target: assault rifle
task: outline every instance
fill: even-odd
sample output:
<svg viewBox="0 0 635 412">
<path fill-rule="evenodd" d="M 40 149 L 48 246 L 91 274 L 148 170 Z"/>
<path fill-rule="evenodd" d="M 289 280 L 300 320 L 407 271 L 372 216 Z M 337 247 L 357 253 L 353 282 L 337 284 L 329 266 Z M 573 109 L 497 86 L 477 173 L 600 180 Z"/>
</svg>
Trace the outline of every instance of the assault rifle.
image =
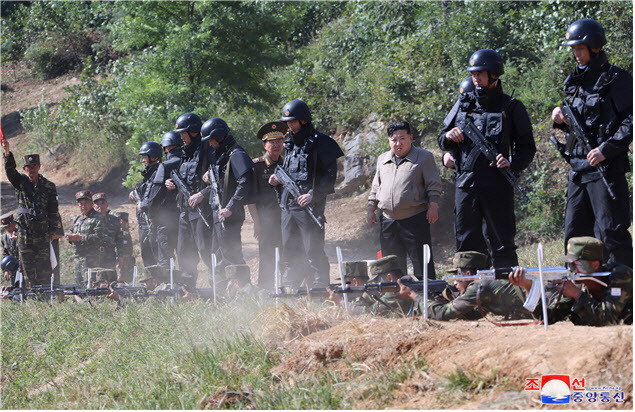
<svg viewBox="0 0 635 412">
<path fill-rule="evenodd" d="M 397 293 L 400 289 L 400 285 L 396 282 L 380 282 L 378 283 L 368 283 L 362 286 L 354 287 L 349 286 L 345 289 L 339 288 L 334 291 L 336 293 L 356 293 L 373 292 L 385 293 L 390 292 Z M 414 280 L 409 276 L 404 276 L 399 279 L 403 284 L 418 293 L 422 293 L 424 286 L 424 280 Z M 449 286 L 444 280 L 427 280 L 429 294 L 440 294 Z"/>
<path fill-rule="evenodd" d="M 152 231 L 152 224 L 146 212 L 140 211 L 139 214 L 141 217 L 144 223 L 149 229 L 146 233 L 146 234 L 143 240 L 145 244 L 148 239 Z M 142 201 L 141 200 L 141 195 L 140 197 L 139 187 L 137 186 L 133 191 L 134 194 L 137 201 L 138 202 Z"/>
<path fill-rule="evenodd" d="M 175 185 L 176 185 L 177 189 L 185 199 L 186 203 L 192 195 L 191 191 L 187 187 L 176 169 L 171 171 L 170 176 Z M 198 213 L 206 226 L 210 230 L 212 230 L 212 227 L 205 217 L 200 206 L 196 205 L 194 208 Z"/>
<path fill-rule="evenodd" d="M 221 204 L 220 195 L 221 191 L 215 169 L 214 165 L 210 165 L 208 173 L 209 173 L 210 182 L 212 197 L 212 210 L 216 212 L 222 208 Z M 222 230 L 225 230 L 224 219 L 218 216 Z M 228 167 L 225 173 L 229 173 L 229 162 Z"/>
<path fill-rule="evenodd" d="M 462 133 L 469 138 L 472 142 L 490 162 L 496 165 L 497 161 L 497 157 L 499 153 L 494 145 L 488 140 L 485 137 L 481 132 L 474 124 L 472 120 L 468 118 L 461 129 Z M 530 200 L 518 185 L 514 176 L 510 170 L 510 168 L 498 168 L 497 168 L 511 185 L 519 192 L 529 204 Z"/>
<path fill-rule="evenodd" d="M 591 144 L 588 133 L 585 130 L 583 124 L 566 99 L 563 99 L 561 109 L 563 115 L 570 128 L 569 134 L 571 138 L 579 140 L 584 146 L 587 151 L 587 153 L 594 149 Z M 606 187 L 609 194 L 614 201 L 616 196 L 606 179 L 606 166 L 601 162 L 595 166 L 600 173 L 602 181 Z M 566 156 L 570 156 L 569 152 L 565 151 Z M 567 143 L 567 150 L 569 145 Z"/>
<path fill-rule="evenodd" d="M 542 267 L 542 275 L 545 282 L 566 279 L 573 281 L 586 280 L 592 280 L 604 286 L 607 284 L 594 277 L 604 277 L 610 275 L 610 272 L 598 272 L 591 274 L 584 274 L 573 272 L 562 266 L 557 266 L 553 267 Z M 484 270 L 478 270 L 475 275 L 465 276 L 467 275 L 449 275 L 444 277 L 443 280 L 449 283 L 455 281 L 463 281 L 487 279 L 491 279 L 508 280 L 510 275 L 517 267 L 506 267 Z M 540 298 L 540 277 L 539 268 L 525 268 L 525 278 L 532 281 L 532 285 L 523 306 L 530 311 L 534 311 Z"/>
<path fill-rule="evenodd" d="M 28 289 L 19 288 L 15 288 L 7 292 L 5 296 L 9 299 L 13 299 L 22 296 L 25 298 L 41 298 L 48 297 L 52 295 L 57 296 L 101 296 L 110 294 L 113 291 L 117 292 L 121 297 L 126 297 L 131 298 L 142 297 L 147 294 L 147 289 L 144 287 L 118 286 L 117 282 L 113 282 L 109 287 L 83 288 L 75 284 L 54 286 L 53 289 L 44 285 L 34 286 Z"/>
<path fill-rule="evenodd" d="M 293 198 L 297 203 L 297 199 L 303 194 L 300 189 L 296 182 L 288 175 L 280 165 L 277 165 L 274 172 L 276 176 L 281 182 L 284 188 Z M 304 209 L 318 226 L 320 229 L 324 230 L 324 220 L 322 216 L 316 217 L 310 204 L 304 207 Z"/>
<path fill-rule="evenodd" d="M 293 292 L 280 291 L 277 293 L 273 293 L 268 296 L 271 298 L 294 298 L 306 296 L 313 297 L 328 297 L 329 293 L 326 287 L 316 287 L 312 288 L 300 288 Z M 341 290 L 341 284 L 331 284 L 327 287 L 334 291 L 340 288 Z"/>
</svg>

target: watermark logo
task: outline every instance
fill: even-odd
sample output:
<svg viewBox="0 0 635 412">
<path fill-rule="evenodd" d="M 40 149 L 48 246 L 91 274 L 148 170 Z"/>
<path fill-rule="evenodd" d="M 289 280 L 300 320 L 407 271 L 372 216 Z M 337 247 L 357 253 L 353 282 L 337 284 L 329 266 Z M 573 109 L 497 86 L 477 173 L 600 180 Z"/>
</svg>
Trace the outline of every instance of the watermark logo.
<svg viewBox="0 0 635 412">
<path fill-rule="evenodd" d="M 586 402 L 591 403 L 608 403 L 612 402 L 619 403 L 624 403 L 625 397 L 621 386 L 585 386 L 585 378 L 573 378 L 568 375 L 544 375 L 539 378 L 526 378 L 525 387 L 525 391 L 540 391 L 542 404 L 565 404 Z"/>
<path fill-rule="evenodd" d="M 566 404 L 570 403 L 571 397 L 570 375 L 543 375 L 541 378 L 541 385 L 540 389 L 541 393 L 541 400 L 543 404 Z"/>
</svg>

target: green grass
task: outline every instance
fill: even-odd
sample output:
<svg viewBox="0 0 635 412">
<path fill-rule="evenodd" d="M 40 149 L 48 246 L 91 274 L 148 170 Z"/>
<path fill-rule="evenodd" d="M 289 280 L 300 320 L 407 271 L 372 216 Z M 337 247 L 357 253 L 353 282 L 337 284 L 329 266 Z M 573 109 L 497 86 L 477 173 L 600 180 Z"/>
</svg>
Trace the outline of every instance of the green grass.
<svg viewBox="0 0 635 412">
<path fill-rule="evenodd" d="M 339 409 L 354 408 L 358 402 L 366 402 L 379 408 L 389 405 L 393 392 L 418 371 L 427 369 L 422 357 L 400 368 L 355 364 L 344 355 L 342 360 L 349 366 L 342 371 L 304 374 L 291 380 L 272 374 L 271 369 L 282 361 L 279 345 L 273 345 L 270 336 L 265 336 L 267 323 L 274 321 L 275 310 L 256 302 L 216 306 L 202 302 L 174 303 L 155 300 L 127 304 L 118 310 L 115 303 L 107 301 L 46 303 L 28 300 L 23 306 L 9 302 L 2 302 L 1 340 L 2 394 L 0 407 L 4 409 L 193 409 L 201 407 L 228 409 Z M 269 313 L 269 318 L 263 320 L 262 313 Z M 297 311 L 308 310 L 296 306 Z"/>
</svg>

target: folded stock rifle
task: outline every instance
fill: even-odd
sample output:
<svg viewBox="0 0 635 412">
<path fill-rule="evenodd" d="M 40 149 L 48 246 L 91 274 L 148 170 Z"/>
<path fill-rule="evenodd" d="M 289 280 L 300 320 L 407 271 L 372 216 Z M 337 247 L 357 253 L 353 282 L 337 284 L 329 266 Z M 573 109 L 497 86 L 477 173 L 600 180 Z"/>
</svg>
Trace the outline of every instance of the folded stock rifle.
<svg viewBox="0 0 635 412">
<path fill-rule="evenodd" d="M 170 176 L 175 185 L 176 185 L 177 189 L 185 199 L 186 203 L 192 195 L 191 191 L 187 187 L 183 180 L 176 169 L 171 171 Z M 206 226 L 210 230 L 212 230 L 212 227 L 204 215 L 200 206 L 201 205 L 197 205 L 193 208 L 196 210 Z"/>
<path fill-rule="evenodd" d="M 348 287 L 344 289 L 339 288 L 333 292 L 337 293 L 360 293 L 371 292 L 386 293 L 390 292 L 395 293 L 399 291 L 401 287 L 398 282 L 393 282 L 365 283 L 365 285 L 356 287 Z M 428 287 L 428 292 L 431 294 L 441 294 L 449 285 L 443 280 L 430 279 L 427 281 Z M 422 293 L 424 286 L 424 280 L 415 280 L 408 276 L 404 276 L 400 278 L 401 283 L 418 293 Z"/>
<path fill-rule="evenodd" d="M 221 195 L 221 190 L 219 184 L 217 175 L 214 166 L 211 164 L 208 170 L 209 176 L 212 195 L 212 210 L 217 213 L 222 208 L 220 199 Z M 225 230 L 224 219 L 225 218 L 221 219 L 219 215 L 219 219 L 222 230 Z M 227 171 L 226 169 L 226 173 L 229 173 L 229 166 Z"/>
<path fill-rule="evenodd" d="M 595 277 L 607 277 L 611 272 L 598 272 L 591 274 L 585 274 L 573 272 L 562 266 L 556 266 L 552 267 L 542 267 L 542 274 L 545 282 L 561 280 L 565 279 L 570 281 L 591 280 L 604 286 L 608 285 Z M 449 275 L 444 277 L 443 280 L 449 283 L 456 281 L 473 281 L 487 279 L 509 280 L 509 275 L 518 267 L 506 267 L 484 270 L 478 270 L 475 275 Z M 525 278 L 532 281 L 532 285 L 523 306 L 530 311 L 534 311 L 541 297 L 539 268 L 525 268 Z"/>
<path fill-rule="evenodd" d="M 296 182 L 286 173 L 283 168 L 277 165 L 274 172 L 275 176 L 280 180 L 284 188 L 293 198 L 297 202 L 298 198 L 303 194 L 300 189 Z M 304 210 L 308 213 L 312 220 L 317 224 L 320 229 L 324 230 L 324 219 L 322 216 L 318 217 L 315 214 L 311 205 L 304 206 Z"/>
<path fill-rule="evenodd" d="M 489 161 L 496 165 L 497 161 L 497 157 L 499 153 L 495 146 L 483 135 L 470 118 L 468 118 L 461 129 L 462 133 L 469 138 L 469 139 L 481 152 Z M 516 179 L 509 167 L 499 168 L 496 169 L 499 170 L 510 184 L 517 190 L 529 204 L 530 200 L 516 182 Z"/>
<path fill-rule="evenodd" d="M 594 149 L 591 143 L 589 135 L 585 129 L 581 120 L 566 99 L 563 99 L 562 104 L 560 107 L 563 115 L 569 126 L 569 137 L 563 151 L 561 151 L 561 145 L 554 136 L 550 136 L 551 141 L 556 145 L 556 147 L 566 159 L 571 155 L 569 141 L 579 140 L 583 145 L 587 152 L 587 153 Z M 611 198 L 615 201 L 616 195 L 606 179 L 606 165 L 604 161 L 595 165 L 600 174 L 602 180 Z M 604 129 L 601 126 L 600 133 L 604 133 Z"/>
</svg>

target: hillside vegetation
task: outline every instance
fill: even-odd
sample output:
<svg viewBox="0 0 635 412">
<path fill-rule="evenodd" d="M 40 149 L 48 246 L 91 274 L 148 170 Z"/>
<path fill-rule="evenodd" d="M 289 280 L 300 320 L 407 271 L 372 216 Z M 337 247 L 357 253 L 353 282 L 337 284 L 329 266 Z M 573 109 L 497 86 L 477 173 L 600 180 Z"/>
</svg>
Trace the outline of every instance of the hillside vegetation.
<svg viewBox="0 0 635 412">
<path fill-rule="evenodd" d="M 69 88 L 69 97 L 53 108 L 46 105 L 21 113 L 33 149 L 72 153 L 99 152 L 98 167 L 124 165 L 130 169 L 124 185 L 129 187 L 138 181 L 141 166 L 135 155 L 140 145 L 149 140 L 159 141 L 180 114 L 193 110 L 204 119 L 214 116 L 226 118 L 236 137 L 256 157 L 261 145 L 253 137 L 259 125 L 279 116 L 282 105 L 293 98 L 305 99 L 311 108 L 318 128 L 340 135 L 353 130 L 373 112 L 385 121 L 405 119 L 418 128 L 422 146 L 438 152 L 436 138 L 444 117 L 456 98 L 458 83 L 469 74 L 464 70 L 471 53 L 484 47 L 499 50 L 505 62 L 504 89 L 524 102 L 533 121 L 539 152 L 521 181 L 533 203 L 517 202 L 520 243 L 554 237 L 563 224 L 564 196 L 567 167 L 548 143 L 550 111 L 562 97 L 561 83 L 574 64 L 569 50 L 561 45 L 568 25 L 578 18 L 594 17 L 605 26 L 608 42 L 606 49 L 613 62 L 632 73 L 632 3 L 616 1 L 592 2 L 493 2 L 487 1 L 395 2 L 289 2 L 267 1 L 237 2 L 203 1 L 149 2 L 41 2 L 2 2 L 2 59 L 5 65 L 25 61 L 36 77 L 51 78 L 73 70 L 81 71 L 81 83 Z"/>
</svg>

